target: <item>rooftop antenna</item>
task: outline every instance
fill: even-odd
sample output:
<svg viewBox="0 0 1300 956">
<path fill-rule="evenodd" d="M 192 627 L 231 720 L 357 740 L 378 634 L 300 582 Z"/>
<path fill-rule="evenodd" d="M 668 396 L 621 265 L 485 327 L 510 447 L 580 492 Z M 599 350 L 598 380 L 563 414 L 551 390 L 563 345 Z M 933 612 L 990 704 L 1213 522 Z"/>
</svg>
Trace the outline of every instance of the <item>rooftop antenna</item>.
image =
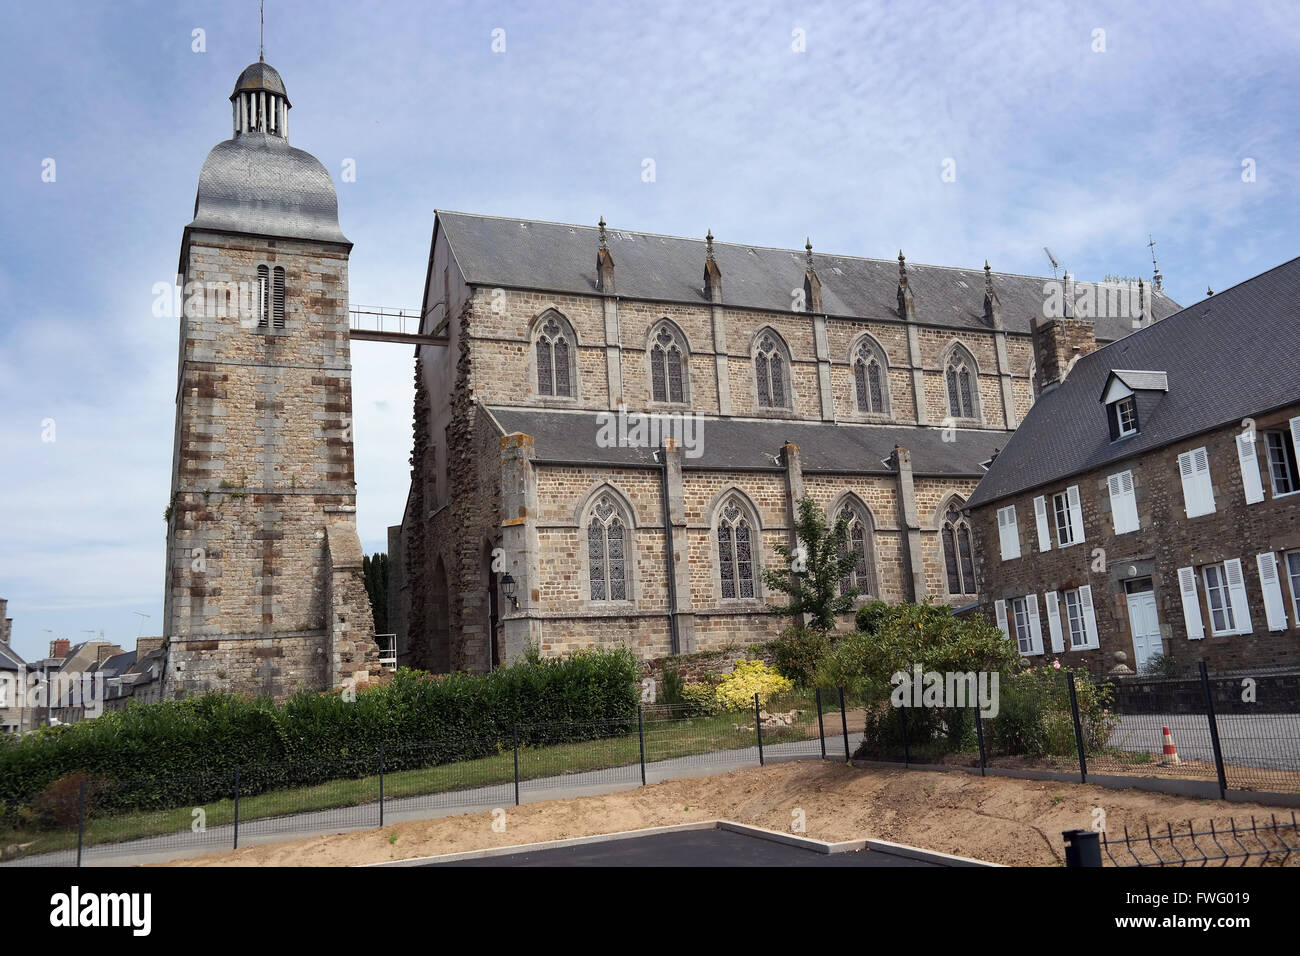
<svg viewBox="0 0 1300 956">
<path fill-rule="evenodd" d="M 135 611 L 131 612 L 140 618 L 137 638 L 141 637 L 145 620 L 150 618 L 151 615 L 142 612 Z"/>
<path fill-rule="evenodd" d="M 1162 290 L 1163 280 L 1156 260 L 1155 249 L 1155 243 L 1153 237 L 1149 233 L 1149 241 L 1148 246 L 1150 247 L 1153 261 L 1153 288 L 1157 291 Z"/>
<path fill-rule="evenodd" d="M 1057 279 L 1057 271 L 1059 267 L 1059 263 L 1051 251 L 1048 247 L 1043 247 L 1044 251 L 1051 262 L 1053 270 L 1054 279 Z"/>
</svg>

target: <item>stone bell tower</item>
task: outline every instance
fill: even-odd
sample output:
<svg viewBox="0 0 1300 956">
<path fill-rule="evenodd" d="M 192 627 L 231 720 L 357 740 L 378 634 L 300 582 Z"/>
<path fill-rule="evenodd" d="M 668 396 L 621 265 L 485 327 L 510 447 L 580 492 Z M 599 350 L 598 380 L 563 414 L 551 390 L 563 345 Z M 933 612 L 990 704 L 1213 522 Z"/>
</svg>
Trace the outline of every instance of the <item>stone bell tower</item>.
<svg viewBox="0 0 1300 956">
<path fill-rule="evenodd" d="M 233 136 L 211 149 L 200 173 L 193 220 L 183 232 L 179 264 L 183 300 L 170 505 L 167 510 L 164 695 L 175 698 L 214 689 L 284 698 L 296 691 L 335 688 L 380 672 L 373 620 L 362 576 L 362 552 L 356 529 L 347 272 L 351 244 L 339 229 L 335 191 L 329 173 L 313 156 L 288 144 L 290 101 L 279 73 L 261 59 L 241 72 L 231 96 Z"/>
</svg>

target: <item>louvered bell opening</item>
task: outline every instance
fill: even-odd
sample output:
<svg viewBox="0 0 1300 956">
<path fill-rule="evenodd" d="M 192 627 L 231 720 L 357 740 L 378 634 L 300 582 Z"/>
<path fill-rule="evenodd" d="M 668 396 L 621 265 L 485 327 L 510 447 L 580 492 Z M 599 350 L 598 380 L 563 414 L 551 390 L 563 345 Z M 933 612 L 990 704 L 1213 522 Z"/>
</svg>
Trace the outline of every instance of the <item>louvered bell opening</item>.
<svg viewBox="0 0 1300 956">
<path fill-rule="evenodd" d="M 257 266 L 257 293 L 258 329 L 267 329 L 269 310 L 269 291 L 270 287 L 268 266 Z"/>
<path fill-rule="evenodd" d="M 274 272 L 273 313 L 274 329 L 285 329 L 285 273 L 283 268 L 277 266 Z"/>
</svg>

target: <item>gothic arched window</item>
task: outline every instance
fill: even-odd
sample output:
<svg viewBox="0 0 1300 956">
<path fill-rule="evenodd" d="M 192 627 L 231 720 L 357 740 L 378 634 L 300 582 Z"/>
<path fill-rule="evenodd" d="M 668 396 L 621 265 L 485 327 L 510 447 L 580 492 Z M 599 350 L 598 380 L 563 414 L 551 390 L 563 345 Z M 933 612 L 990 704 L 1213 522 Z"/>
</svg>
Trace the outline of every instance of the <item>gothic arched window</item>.
<svg viewBox="0 0 1300 956">
<path fill-rule="evenodd" d="M 538 325 L 535 344 L 537 379 L 537 390 L 539 395 L 567 398 L 575 397 L 574 380 L 576 376 L 575 362 L 576 358 L 575 339 L 570 328 L 552 312 Z"/>
<path fill-rule="evenodd" d="M 591 511 L 587 526 L 587 544 L 590 596 L 591 601 L 628 601 L 628 529 L 616 504 L 608 494 L 602 494 Z"/>
<path fill-rule="evenodd" d="M 668 324 L 661 324 L 654 334 L 649 352 L 652 400 L 658 402 L 686 403 L 686 351 L 678 334 Z"/>
<path fill-rule="evenodd" d="M 889 414 L 889 394 L 886 362 L 882 351 L 873 340 L 863 337 L 851 356 L 857 412 L 867 414 Z"/>
<path fill-rule="evenodd" d="M 951 350 L 945 364 L 945 382 L 950 416 L 954 418 L 974 419 L 979 417 L 977 371 L 973 358 L 962 348 L 958 346 Z"/>
<path fill-rule="evenodd" d="M 851 504 L 845 504 L 839 511 L 837 522 L 844 521 L 846 525 L 846 539 L 840 553 L 841 558 L 853 553 L 857 558 L 857 563 L 851 571 L 840 579 L 840 593 L 855 587 L 861 595 L 870 595 L 873 589 L 874 573 L 872 526 L 868 514 Z"/>
<path fill-rule="evenodd" d="M 756 595 L 756 564 L 754 557 L 756 530 L 746 510 L 733 495 L 728 499 L 719 512 L 716 529 L 716 544 L 721 587 L 721 596 L 724 600 L 739 599 L 753 599 Z"/>
<path fill-rule="evenodd" d="M 946 510 L 941 527 L 941 534 L 947 581 L 947 587 L 949 595 L 972 595 L 977 593 L 973 564 L 970 525 L 954 502 Z"/>
<path fill-rule="evenodd" d="M 784 344 L 777 335 L 769 330 L 763 333 L 756 344 L 754 359 L 758 406 L 768 408 L 789 408 L 789 359 Z"/>
</svg>

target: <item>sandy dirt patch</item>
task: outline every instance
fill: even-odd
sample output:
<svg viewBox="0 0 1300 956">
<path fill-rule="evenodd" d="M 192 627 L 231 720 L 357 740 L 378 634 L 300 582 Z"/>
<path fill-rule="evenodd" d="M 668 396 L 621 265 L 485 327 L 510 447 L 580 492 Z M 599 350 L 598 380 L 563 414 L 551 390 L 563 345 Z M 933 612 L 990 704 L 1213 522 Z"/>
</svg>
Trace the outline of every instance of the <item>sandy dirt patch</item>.
<svg viewBox="0 0 1300 956">
<path fill-rule="evenodd" d="M 357 865 L 720 818 L 790 833 L 793 810 L 804 810 L 808 837 L 828 841 L 877 838 L 1008 865 L 1050 866 L 1063 864 L 1062 830 L 1091 827 L 1094 808 L 1103 808 L 1110 833 L 1189 821 L 1203 824 L 1268 818 L 1271 813 L 1290 821 L 1291 811 L 1253 803 L 1235 803 L 1084 785 L 924 771 L 860 769 L 828 761 L 798 761 L 730 772 L 710 777 L 671 781 L 612 794 L 507 807 L 507 831 L 493 832 L 491 813 L 480 812 L 254 847 L 176 862 L 180 866 L 246 865 L 317 866 Z"/>
</svg>

